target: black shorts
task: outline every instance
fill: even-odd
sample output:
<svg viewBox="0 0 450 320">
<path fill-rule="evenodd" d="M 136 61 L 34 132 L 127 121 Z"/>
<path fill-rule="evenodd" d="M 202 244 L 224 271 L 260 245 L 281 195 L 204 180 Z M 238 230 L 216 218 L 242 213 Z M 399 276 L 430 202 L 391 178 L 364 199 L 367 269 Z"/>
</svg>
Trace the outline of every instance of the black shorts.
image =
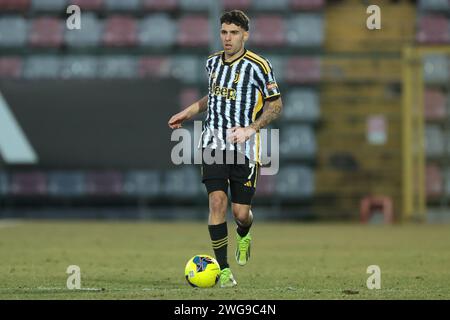
<svg viewBox="0 0 450 320">
<path fill-rule="evenodd" d="M 222 152 L 223 160 L 222 164 L 213 163 L 209 164 L 205 163 L 204 158 L 203 158 L 201 170 L 202 170 L 202 182 L 205 184 L 208 194 L 212 192 L 221 190 L 228 195 L 228 187 L 230 187 L 231 195 L 231 201 L 234 203 L 250 205 L 256 189 L 256 185 L 260 169 L 258 164 L 250 162 L 248 158 L 244 157 L 246 162 L 242 164 L 238 164 L 236 151 L 229 151 L 221 150 L 217 152 Z M 234 161 L 232 164 L 226 164 L 226 155 L 228 154 L 232 153 Z M 212 154 L 214 155 L 216 150 L 212 150 Z"/>
</svg>

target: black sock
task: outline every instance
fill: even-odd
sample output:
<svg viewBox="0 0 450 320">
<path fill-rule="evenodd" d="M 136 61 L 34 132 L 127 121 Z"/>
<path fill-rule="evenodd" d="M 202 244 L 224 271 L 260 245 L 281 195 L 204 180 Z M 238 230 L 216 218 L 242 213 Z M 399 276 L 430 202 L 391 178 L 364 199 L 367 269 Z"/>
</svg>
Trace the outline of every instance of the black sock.
<svg viewBox="0 0 450 320">
<path fill-rule="evenodd" d="M 246 226 L 242 225 L 240 221 L 239 220 L 235 220 L 237 225 L 237 229 L 236 230 L 240 237 L 243 237 L 247 235 L 248 234 L 253 222 L 253 218 L 250 222 L 250 224 Z"/>
<path fill-rule="evenodd" d="M 216 259 L 220 266 L 221 270 L 229 267 L 227 260 L 227 252 L 228 238 L 227 223 L 225 222 L 218 225 L 208 225 L 211 240 Z"/>
</svg>

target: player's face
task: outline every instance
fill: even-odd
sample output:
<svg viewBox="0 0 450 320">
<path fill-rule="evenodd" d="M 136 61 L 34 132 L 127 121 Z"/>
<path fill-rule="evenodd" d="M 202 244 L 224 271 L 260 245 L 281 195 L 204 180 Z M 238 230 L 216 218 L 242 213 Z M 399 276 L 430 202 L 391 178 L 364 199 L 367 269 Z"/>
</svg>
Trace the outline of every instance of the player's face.
<svg viewBox="0 0 450 320">
<path fill-rule="evenodd" d="M 223 23 L 221 30 L 221 39 L 223 47 L 225 52 L 227 56 L 232 56 L 238 52 L 243 48 L 245 42 L 248 38 L 248 32 L 238 26 L 234 24 L 229 24 Z"/>
</svg>

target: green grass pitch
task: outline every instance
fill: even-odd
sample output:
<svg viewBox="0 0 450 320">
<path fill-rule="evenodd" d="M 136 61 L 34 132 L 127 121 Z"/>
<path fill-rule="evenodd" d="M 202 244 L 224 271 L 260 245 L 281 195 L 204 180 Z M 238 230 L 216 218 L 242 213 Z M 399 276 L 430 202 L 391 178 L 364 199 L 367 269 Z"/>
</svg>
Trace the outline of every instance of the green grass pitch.
<svg viewBox="0 0 450 320">
<path fill-rule="evenodd" d="M 252 256 L 247 266 L 241 267 L 234 261 L 235 237 L 234 225 L 229 224 L 229 262 L 238 283 L 237 288 L 223 289 L 217 286 L 209 289 L 191 288 L 184 279 L 184 266 L 191 256 L 202 253 L 213 254 L 206 223 L 181 222 L 165 223 L 158 222 L 24 221 L 10 223 L 0 222 L 0 299 L 450 299 L 450 225 L 397 225 L 393 226 L 346 224 L 314 224 L 255 222 L 252 231 Z M 78 265 L 81 269 L 81 290 L 67 290 L 66 285 L 67 277 L 66 270 L 69 265 Z M 369 276 L 366 272 L 368 265 L 378 265 L 381 269 L 381 289 L 369 290 L 365 284 Z"/>
</svg>

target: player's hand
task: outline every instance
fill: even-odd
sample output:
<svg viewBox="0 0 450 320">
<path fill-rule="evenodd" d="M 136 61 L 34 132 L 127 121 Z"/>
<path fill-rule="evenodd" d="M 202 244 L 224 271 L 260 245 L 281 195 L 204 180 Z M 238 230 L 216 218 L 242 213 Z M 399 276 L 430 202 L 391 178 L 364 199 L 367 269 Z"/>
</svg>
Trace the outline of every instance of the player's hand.
<svg viewBox="0 0 450 320">
<path fill-rule="evenodd" d="M 231 143 L 243 143 L 249 139 L 252 135 L 256 133 L 256 130 L 250 127 L 234 127 L 227 130 L 227 140 Z"/>
<path fill-rule="evenodd" d="M 171 129 L 175 129 L 183 127 L 181 126 L 182 122 L 189 119 L 189 118 L 188 114 L 184 111 L 182 111 L 174 115 L 169 119 L 168 124 Z"/>
</svg>

